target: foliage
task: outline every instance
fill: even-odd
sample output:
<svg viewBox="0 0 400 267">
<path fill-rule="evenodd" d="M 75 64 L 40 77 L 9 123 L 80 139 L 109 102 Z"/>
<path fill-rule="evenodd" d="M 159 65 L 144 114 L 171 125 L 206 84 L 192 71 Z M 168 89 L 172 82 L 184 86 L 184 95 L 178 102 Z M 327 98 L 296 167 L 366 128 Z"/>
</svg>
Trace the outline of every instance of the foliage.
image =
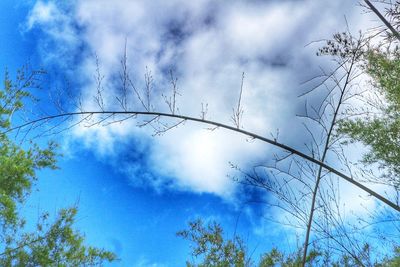
<svg viewBox="0 0 400 267">
<path fill-rule="evenodd" d="M 85 238 L 77 232 L 72 229 L 77 210 L 76 208 L 61 209 L 56 220 L 53 224 L 48 223 L 48 214 L 44 214 L 37 226 L 37 231 L 34 233 L 24 234 L 21 239 L 17 241 L 13 247 L 6 247 L 5 251 L 0 258 L 0 265 L 3 266 L 99 266 L 104 260 L 111 261 L 115 260 L 115 254 L 104 250 L 92 247 L 88 247 L 83 244 Z"/>
<path fill-rule="evenodd" d="M 33 71 L 28 73 L 26 66 L 18 72 L 14 83 L 9 77 L 8 71 L 5 75 L 4 88 L 0 92 L 0 216 L 0 248 L 4 252 L 0 252 L 0 266 L 71 266 L 100 265 L 104 261 L 112 261 L 116 259 L 113 253 L 84 245 L 84 237 L 72 228 L 77 211 L 76 208 L 62 209 L 53 224 L 48 223 L 48 215 L 44 214 L 37 225 L 35 233 L 25 232 L 25 221 L 18 213 L 18 208 L 23 205 L 37 179 L 36 172 L 41 169 L 48 168 L 52 169 L 56 168 L 56 144 L 50 141 L 44 149 L 32 141 L 23 147 L 21 143 L 17 144 L 4 133 L 12 127 L 13 116 L 24 109 L 24 102 L 31 97 L 29 90 L 36 87 L 36 82 L 42 73 Z"/>
<path fill-rule="evenodd" d="M 271 267 L 279 266 L 284 267 L 297 267 L 302 266 L 302 250 L 300 249 L 292 253 L 286 254 L 275 248 L 261 255 L 259 262 L 256 266 L 253 261 L 246 253 L 246 245 L 239 236 L 235 236 L 233 240 L 229 239 L 225 239 L 222 227 L 217 222 L 212 222 L 205 225 L 201 218 L 189 223 L 189 229 L 178 232 L 177 235 L 192 242 L 191 250 L 192 262 L 186 261 L 186 267 L 242 267 L 246 266 Z M 337 257 L 330 257 L 329 252 L 316 248 L 312 249 L 307 255 L 306 262 L 306 266 L 317 266 L 352 267 L 356 266 L 393 267 L 399 266 L 400 262 L 400 248 L 395 246 L 394 254 L 379 261 L 371 259 L 371 249 L 369 245 L 365 244 L 360 254 L 355 256 L 344 253 Z M 193 263 L 196 259 L 198 263 Z"/>
<path fill-rule="evenodd" d="M 390 259 L 385 259 L 381 265 L 387 267 L 385 266 L 391 267 L 400 266 L 400 247 L 395 247 L 394 249 L 394 253 L 393 257 L 389 258 Z"/>
<path fill-rule="evenodd" d="M 388 171 L 384 176 L 388 177 L 394 175 L 398 177 L 400 173 L 400 77 L 400 58 L 398 53 L 385 53 L 377 51 L 370 51 L 366 59 L 366 73 L 370 75 L 373 80 L 373 85 L 383 99 L 378 106 L 375 105 L 379 113 L 372 116 L 368 113 L 367 116 L 359 117 L 353 120 L 345 120 L 341 122 L 339 132 L 346 134 L 351 138 L 351 141 L 360 141 L 364 144 L 370 147 L 370 151 L 364 156 L 363 160 L 365 164 L 378 163 L 383 168 Z M 399 186 L 399 180 L 395 185 Z"/>
<path fill-rule="evenodd" d="M 220 225 L 214 222 L 205 226 L 202 220 L 198 219 L 189 223 L 189 229 L 178 232 L 177 235 L 192 242 L 195 245 L 192 248 L 192 256 L 195 258 L 201 258 L 202 263 L 194 264 L 187 262 L 187 267 L 192 267 L 196 266 L 200 267 L 211 266 L 234 266 L 239 267 L 250 266 L 249 260 L 246 257 L 246 249 L 241 238 L 235 236 L 233 240 L 224 240 L 223 234 L 223 230 Z"/>
<path fill-rule="evenodd" d="M 10 140 L 7 135 L 1 133 L 0 138 L 0 215 L 1 229 L 3 232 L 10 227 L 15 227 L 21 222 L 16 211 L 17 204 L 22 204 L 32 187 L 32 183 L 36 180 L 36 171 L 45 168 L 56 168 L 55 163 L 55 152 L 56 145 L 50 142 L 46 148 L 41 148 L 36 144 L 32 143 L 28 149 L 24 149 Z M 7 71 L 5 75 L 4 89 L 0 93 L 0 128 L 3 132 L 11 127 L 12 116 L 23 108 L 23 100 L 31 95 L 27 91 L 32 85 L 32 81 L 35 76 L 30 76 L 29 80 L 25 77 L 24 70 L 20 70 L 17 75 L 17 83 L 13 83 L 10 79 Z"/>
<path fill-rule="evenodd" d="M 301 266 L 302 262 L 302 251 L 298 250 L 297 252 L 292 254 L 286 255 L 280 252 L 277 248 L 273 248 L 271 251 L 262 255 L 259 267 L 272 267 L 276 266 L 287 267 Z M 311 250 L 308 254 L 306 260 L 306 266 L 313 266 L 318 263 L 319 259 L 322 255 L 321 253 L 315 250 Z"/>
<path fill-rule="evenodd" d="M 233 239 L 225 239 L 222 227 L 214 221 L 205 225 L 201 218 L 189 223 L 189 229 L 178 232 L 177 235 L 192 242 L 192 248 L 191 256 L 200 263 L 192 263 L 188 260 L 185 266 L 192 267 L 203 267 L 207 266 L 222 267 L 226 267 L 230 266 L 241 267 L 255 266 L 253 262 L 247 253 L 246 245 L 241 237 L 235 235 Z M 278 251 L 275 247 L 269 252 L 262 255 L 257 266 L 262 267 L 284 266 L 282 267 L 300 266 L 302 259 L 301 249 L 295 253 L 290 255 L 286 255 Z M 322 254 L 315 250 L 311 250 L 306 261 L 308 266 L 312 266 Z"/>
</svg>

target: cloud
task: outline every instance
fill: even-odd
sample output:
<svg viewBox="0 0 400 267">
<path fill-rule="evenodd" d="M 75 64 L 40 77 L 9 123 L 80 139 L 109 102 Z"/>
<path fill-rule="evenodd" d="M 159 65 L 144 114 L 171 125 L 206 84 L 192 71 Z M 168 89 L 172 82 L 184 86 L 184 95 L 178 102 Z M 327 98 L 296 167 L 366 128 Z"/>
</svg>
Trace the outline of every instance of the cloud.
<svg viewBox="0 0 400 267">
<path fill-rule="evenodd" d="M 48 23 L 52 21 L 53 19 L 62 15 L 55 4 L 51 2 L 47 4 L 41 1 L 38 1 L 34 6 L 31 11 L 28 18 L 27 25 L 28 29 L 32 29 L 36 24 Z"/>
<path fill-rule="evenodd" d="M 82 44 L 76 22 L 76 20 L 64 11 L 73 7 L 66 3 L 50 1 L 42 1 L 38 0 L 34 5 L 30 11 L 23 31 L 32 31 L 38 29 L 42 31 L 46 34 L 46 38 L 41 38 L 38 48 L 43 60 L 47 64 L 51 64 L 55 63 L 64 67 L 69 66 L 69 67 L 73 66 L 72 62 L 76 59 L 76 53 Z"/>
<path fill-rule="evenodd" d="M 146 257 L 140 257 L 140 259 L 135 262 L 132 266 L 137 267 L 166 267 L 169 266 L 165 264 L 155 263 L 154 262 L 150 260 L 145 258 Z"/>
<path fill-rule="evenodd" d="M 168 79 L 169 70 L 173 69 L 178 79 L 179 98 L 178 103 L 180 113 L 199 117 L 202 103 L 208 107 L 207 118 L 231 124 L 232 109 L 237 103 L 241 81 L 241 73 L 245 72 L 243 98 L 243 125 L 246 129 L 264 135 L 280 130 L 282 141 L 300 148 L 307 139 L 300 122 L 294 115 L 303 107 L 297 96 L 302 89 L 299 83 L 317 74 L 320 65 L 329 66 L 329 64 L 314 56 L 314 49 L 303 47 L 312 41 L 330 37 L 331 33 L 344 29 L 345 23 L 342 14 L 346 13 L 350 25 L 357 29 L 360 23 L 365 23 L 365 19 L 360 19 L 358 7 L 348 1 L 191 1 L 175 0 L 171 1 L 81 0 L 69 5 L 56 1 L 37 1 L 27 21 L 27 29 L 40 28 L 46 35 L 44 44 L 52 43 L 51 49 L 41 50 L 44 56 L 51 59 L 80 57 L 74 64 L 73 78 L 80 81 L 84 107 L 89 110 L 98 108 L 92 99 L 97 90 L 94 77 L 96 69 L 94 54 L 98 55 L 101 71 L 105 76 L 103 83 L 105 105 L 109 108 L 118 108 L 115 98 L 120 86 L 119 79 L 125 44 L 127 46 L 128 66 L 132 80 L 137 88 L 143 88 L 146 67 L 151 70 L 155 83 L 154 95 L 168 94 L 170 87 Z M 156 138 L 151 138 L 151 128 L 137 128 L 134 119 L 120 124 L 114 124 L 108 127 L 76 127 L 73 136 L 104 157 L 112 157 L 125 164 L 114 164 L 131 177 L 134 184 L 140 177 L 152 180 L 155 187 L 165 186 L 165 181 L 176 189 L 212 193 L 229 198 L 234 194 L 236 185 L 231 178 L 230 161 L 243 166 L 249 166 L 269 154 L 271 147 L 219 129 L 211 131 L 188 122 L 169 133 Z M 121 145 L 131 140 L 137 147 L 142 148 L 139 158 L 128 159 L 121 157 Z M 167 108 L 162 97 L 154 97 L 153 104 L 163 110 Z M 130 104 L 132 109 L 141 109 L 140 103 L 132 98 Z"/>
</svg>

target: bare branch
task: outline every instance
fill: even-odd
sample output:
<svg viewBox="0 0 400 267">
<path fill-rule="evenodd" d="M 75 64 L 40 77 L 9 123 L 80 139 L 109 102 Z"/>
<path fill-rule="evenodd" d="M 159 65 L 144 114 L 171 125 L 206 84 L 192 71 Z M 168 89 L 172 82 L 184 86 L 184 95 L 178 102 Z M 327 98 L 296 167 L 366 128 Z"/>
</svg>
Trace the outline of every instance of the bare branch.
<svg viewBox="0 0 400 267">
<path fill-rule="evenodd" d="M 241 121 L 243 114 L 244 111 L 242 107 L 241 101 L 242 99 L 243 87 L 245 75 L 244 71 L 242 74 L 242 77 L 240 91 L 238 101 L 236 109 L 233 109 L 233 114 L 231 118 L 234 124 L 238 129 L 241 128 Z"/>
<path fill-rule="evenodd" d="M 294 154 L 331 172 L 364 191 L 395 210 L 400 212 L 400 207 L 394 203 L 357 181 L 323 162 L 287 145 L 286 145 L 275 140 L 270 139 L 248 131 L 214 121 L 201 119 L 193 117 L 181 115 L 158 112 L 136 111 L 85 111 L 83 112 L 72 112 L 47 116 L 30 121 L 8 129 L 0 133 L 4 135 L 32 125 L 44 121 L 54 120 L 68 116 L 78 116 L 87 115 L 106 114 L 127 115 L 160 116 L 160 117 L 173 118 L 207 124 L 219 128 L 223 128 L 231 131 L 236 132 L 272 145 L 290 153 Z"/>
</svg>

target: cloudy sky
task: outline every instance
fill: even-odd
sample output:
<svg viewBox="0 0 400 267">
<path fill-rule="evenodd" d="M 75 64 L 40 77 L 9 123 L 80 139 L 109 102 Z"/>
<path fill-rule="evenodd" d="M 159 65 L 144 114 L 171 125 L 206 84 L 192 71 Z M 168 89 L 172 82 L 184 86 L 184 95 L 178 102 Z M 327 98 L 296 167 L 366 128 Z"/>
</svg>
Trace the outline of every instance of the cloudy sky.
<svg viewBox="0 0 400 267">
<path fill-rule="evenodd" d="M 128 72 L 133 83 L 140 91 L 145 85 L 145 75 L 150 71 L 153 79 L 152 104 L 156 110 L 168 111 L 162 95 L 171 95 L 170 70 L 178 80 L 178 92 L 177 105 L 181 114 L 199 117 L 203 106 L 208 110 L 206 118 L 231 125 L 232 108 L 237 104 L 244 71 L 242 102 L 243 108 L 243 128 L 268 137 L 279 128 L 280 140 L 300 149 L 307 138 L 300 122 L 295 115 L 304 107 L 304 101 L 296 96 L 308 89 L 301 83 L 319 74 L 320 67 L 328 69 L 333 67 L 331 61 L 314 56 L 318 45 L 313 42 L 328 38 L 335 32 L 344 30 L 347 22 L 352 32 L 375 23 L 373 16 L 363 14 L 356 1 L 275 0 L 225 1 L 200 0 L 196 1 L 173 0 L 169 1 L 88 0 L 70 1 L 9 1 L 0 4 L 4 14 L 0 20 L 2 42 L 0 42 L 2 67 L 14 70 L 28 59 L 49 71 L 48 89 L 65 88 L 66 80 L 73 95 L 81 95 L 82 107 L 87 110 L 99 109 L 93 97 L 96 93 L 96 67 L 101 72 L 104 105 L 106 109 L 114 110 L 118 108 L 116 97 L 120 89 L 121 60 L 126 50 Z M 31 217 L 37 213 L 37 208 L 53 211 L 59 208 L 79 202 L 80 210 L 78 225 L 86 234 L 88 241 L 116 251 L 122 260 L 114 266 L 181 266 L 187 257 L 188 243 L 178 239 L 173 233 L 184 228 L 188 221 L 199 216 L 221 222 L 229 235 L 233 233 L 237 220 L 240 233 L 248 237 L 250 247 L 260 252 L 277 245 L 289 246 L 290 239 L 280 227 L 268 225 L 262 217 L 268 210 L 243 204 L 240 195 L 248 193 L 232 180 L 236 173 L 231 170 L 229 161 L 246 168 L 267 159 L 273 151 L 269 146 L 220 129 L 211 132 L 206 126 L 188 122 L 160 136 L 153 137 L 151 127 L 138 128 L 134 119 L 106 127 L 76 127 L 60 140 L 64 156 L 60 161 L 61 170 L 41 173 L 37 193 L 31 198 Z M 143 110 L 141 103 L 131 96 L 127 107 L 132 110 Z M 69 110 L 74 110 L 74 106 L 66 104 Z"/>
</svg>

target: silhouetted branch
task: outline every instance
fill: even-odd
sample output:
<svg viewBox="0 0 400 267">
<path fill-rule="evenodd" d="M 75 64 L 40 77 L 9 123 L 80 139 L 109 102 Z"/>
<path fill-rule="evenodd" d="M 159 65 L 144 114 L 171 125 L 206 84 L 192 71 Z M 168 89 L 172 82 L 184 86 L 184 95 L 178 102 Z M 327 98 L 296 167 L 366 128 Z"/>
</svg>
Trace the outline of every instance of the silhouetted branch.
<svg viewBox="0 0 400 267">
<path fill-rule="evenodd" d="M 379 194 L 357 181 L 323 162 L 303 153 L 298 150 L 279 142 L 245 130 L 221 123 L 209 120 L 204 120 L 199 118 L 181 115 L 158 112 L 136 111 L 87 111 L 83 112 L 72 112 L 61 114 L 52 115 L 36 119 L 11 128 L 1 133 L 2 134 L 6 134 L 38 123 L 68 116 L 97 115 L 101 114 L 105 115 L 109 114 L 122 115 L 131 115 L 156 116 L 180 119 L 186 121 L 190 121 L 202 123 L 236 132 L 244 135 L 264 142 L 270 144 L 290 153 L 294 154 L 327 170 L 359 188 L 394 209 L 400 212 L 400 207 L 396 204 Z"/>
</svg>

